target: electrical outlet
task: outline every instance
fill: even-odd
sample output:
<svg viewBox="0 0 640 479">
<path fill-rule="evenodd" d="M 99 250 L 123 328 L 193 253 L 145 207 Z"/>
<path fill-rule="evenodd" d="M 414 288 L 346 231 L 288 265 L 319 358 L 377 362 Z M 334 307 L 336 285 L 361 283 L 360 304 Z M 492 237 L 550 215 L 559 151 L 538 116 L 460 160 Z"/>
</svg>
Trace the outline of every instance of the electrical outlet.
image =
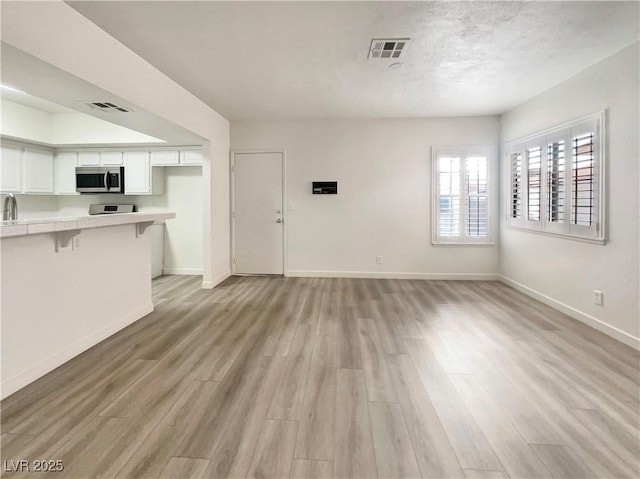
<svg viewBox="0 0 640 479">
<path fill-rule="evenodd" d="M 380 265 L 381 264 L 383 264 L 383 256 L 379 255 L 380 256 L 376 256 L 376 263 Z"/>
<path fill-rule="evenodd" d="M 597 290 L 593 290 L 594 300 L 594 304 L 602 306 L 603 304 L 603 295 L 602 291 Z"/>
<path fill-rule="evenodd" d="M 74 236 L 72 240 L 72 247 L 74 251 L 80 248 L 80 237 L 78 236 Z"/>
</svg>

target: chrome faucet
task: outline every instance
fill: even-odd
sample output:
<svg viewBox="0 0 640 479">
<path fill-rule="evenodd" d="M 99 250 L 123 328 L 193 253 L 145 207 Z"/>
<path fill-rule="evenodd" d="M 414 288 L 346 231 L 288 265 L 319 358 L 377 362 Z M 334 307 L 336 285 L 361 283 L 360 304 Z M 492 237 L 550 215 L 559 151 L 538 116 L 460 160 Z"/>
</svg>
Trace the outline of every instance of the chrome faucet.
<svg viewBox="0 0 640 479">
<path fill-rule="evenodd" d="M 3 220 L 18 220 L 18 210 L 17 201 L 13 193 L 8 193 L 5 198 L 3 206 Z"/>
</svg>

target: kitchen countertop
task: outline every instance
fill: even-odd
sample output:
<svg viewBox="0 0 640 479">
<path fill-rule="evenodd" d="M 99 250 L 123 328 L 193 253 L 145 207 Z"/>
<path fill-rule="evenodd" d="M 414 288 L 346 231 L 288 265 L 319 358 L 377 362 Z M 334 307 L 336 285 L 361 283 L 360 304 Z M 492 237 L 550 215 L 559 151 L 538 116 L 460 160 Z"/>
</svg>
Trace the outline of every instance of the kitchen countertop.
<svg viewBox="0 0 640 479">
<path fill-rule="evenodd" d="M 15 237 L 82 229 L 97 228 L 130 224 L 152 222 L 175 218 L 175 213 L 123 213 L 61 217 L 39 218 L 0 222 L 0 238 Z"/>
</svg>

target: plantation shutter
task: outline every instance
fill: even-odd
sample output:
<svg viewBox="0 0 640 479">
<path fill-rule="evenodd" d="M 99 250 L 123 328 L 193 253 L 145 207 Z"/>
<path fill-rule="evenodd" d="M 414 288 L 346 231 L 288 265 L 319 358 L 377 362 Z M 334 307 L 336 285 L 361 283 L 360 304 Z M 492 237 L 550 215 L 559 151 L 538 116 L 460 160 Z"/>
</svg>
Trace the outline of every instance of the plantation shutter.
<svg viewBox="0 0 640 479">
<path fill-rule="evenodd" d="M 461 192 L 460 188 L 461 176 L 460 166 L 461 160 L 459 157 L 442 157 L 438 159 L 439 175 L 439 194 L 438 201 L 439 215 L 438 224 L 439 236 L 447 238 L 460 236 L 461 209 Z"/>
<path fill-rule="evenodd" d="M 465 159 L 466 169 L 465 181 L 466 201 L 466 235 L 469 237 L 487 237 L 488 230 L 487 180 L 488 166 L 486 157 L 469 157 Z"/>
</svg>

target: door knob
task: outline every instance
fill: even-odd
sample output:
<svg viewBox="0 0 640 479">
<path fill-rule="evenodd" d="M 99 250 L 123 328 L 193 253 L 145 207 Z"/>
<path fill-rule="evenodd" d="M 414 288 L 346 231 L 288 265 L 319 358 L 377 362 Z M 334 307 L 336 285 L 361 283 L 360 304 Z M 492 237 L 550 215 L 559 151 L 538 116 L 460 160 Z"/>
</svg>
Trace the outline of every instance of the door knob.
<svg viewBox="0 0 640 479">
<path fill-rule="evenodd" d="M 282 219 L 278 219 L 277 218 L 276 223 L 282 223 Z"/>
</svg>

